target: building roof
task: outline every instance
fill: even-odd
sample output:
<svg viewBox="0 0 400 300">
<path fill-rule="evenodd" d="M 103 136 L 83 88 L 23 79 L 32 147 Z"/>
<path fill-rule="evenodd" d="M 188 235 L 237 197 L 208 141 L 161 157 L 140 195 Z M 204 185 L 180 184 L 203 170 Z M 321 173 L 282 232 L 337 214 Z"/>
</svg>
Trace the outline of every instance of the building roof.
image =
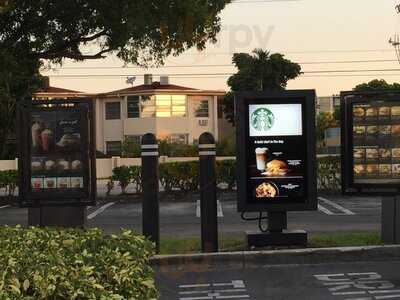
<svg viewBox="0 0 400 300">
<path fill-rule="evenodd" d="M 72 90 L 61 88 L 49 86 L 44 88 L 43 88 L 38 91 L 37 93 L 51 93 L 49 94 L 58 93 L 65 93 L 80 94 L 84 94 L 83 92 L 79 91 Z"/>
<path fill-rule="evenodd" d="M 105 97 L 125 95 L 140 94 L 152 94 L 158 92 L 178 93 L 181 94 L 183 93 L 188 94 L 198 94 L 202 95 L 206 94 L 213 95 L 223 95 L 226 93 L 223 91 L 203 90 L 192 88 L 171 84 L 160 84 L 160 82 L 154 82 L 149 85 L 144 84 L 128 88 L 118 90 L 107 93 L 99 94 L 98 97 Z"/>
</svg>

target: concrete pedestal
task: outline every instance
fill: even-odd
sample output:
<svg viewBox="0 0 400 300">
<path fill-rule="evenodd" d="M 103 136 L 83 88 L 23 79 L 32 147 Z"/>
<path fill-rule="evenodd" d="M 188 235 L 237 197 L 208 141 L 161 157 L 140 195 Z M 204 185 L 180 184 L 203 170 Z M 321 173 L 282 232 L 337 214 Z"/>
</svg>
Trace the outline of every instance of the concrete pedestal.
<svg viewBox="0 0 400 300">
<path fill-rule="evenodd" d="M 86 225 L 86 207 L 42 207 L 40 208 L 28 208 L 28 226 L 53 227 L 59 227 L 82 228 Z"/>
<path fill-rule="evenodd" d="M 250 248 L 254 247 L 283 246 L 307 246 L 308 238 L 307 232 L 303 230 L 299 230 L 293 231 L 284 230 L 281 232 L 269 232 L 265 233 L 257 232 L 246 232 L 248 249 L 252 249 Z"/>
</svg>

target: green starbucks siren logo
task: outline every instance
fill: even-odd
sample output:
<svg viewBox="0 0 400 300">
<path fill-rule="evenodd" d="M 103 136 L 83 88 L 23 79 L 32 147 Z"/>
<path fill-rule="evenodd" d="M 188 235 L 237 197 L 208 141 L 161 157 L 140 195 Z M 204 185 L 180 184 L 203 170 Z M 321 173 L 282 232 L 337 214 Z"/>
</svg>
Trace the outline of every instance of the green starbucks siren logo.
<svg viewBox="0 0 400 300">
<path fill-rule="evenodd" d="M 275 118 L 273 114 L 269 109 L 265 108 L 261 108 L 254 111 L 251 116 L 251 125 L 255 130 L 260 131 L 267 131 L 272 128 L 274 124 Z"/>
</svg>

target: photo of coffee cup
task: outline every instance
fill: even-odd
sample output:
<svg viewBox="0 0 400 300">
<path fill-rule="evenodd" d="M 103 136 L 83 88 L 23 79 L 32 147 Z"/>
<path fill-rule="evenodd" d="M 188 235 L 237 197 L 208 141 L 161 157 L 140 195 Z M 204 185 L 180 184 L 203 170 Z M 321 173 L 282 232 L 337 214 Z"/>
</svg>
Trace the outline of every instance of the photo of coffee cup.
<svg viewBox="0 0 400 300">
<path fill-rule="evenodd" d="M 41 125 L 37 122 L 35 122 L 32 126 L 31 130 L 32 138 L 32 145 L 34 149 L 40 147 L 41 145 Z"/>
<path fill-rule="evenodd" d="M 256 155 L 257 169 L 260 171 L 265 171 L 268 160 L 268 155 L 269 149 L 267 148 L 256 148 L 255 151 Z"/>
</svg>

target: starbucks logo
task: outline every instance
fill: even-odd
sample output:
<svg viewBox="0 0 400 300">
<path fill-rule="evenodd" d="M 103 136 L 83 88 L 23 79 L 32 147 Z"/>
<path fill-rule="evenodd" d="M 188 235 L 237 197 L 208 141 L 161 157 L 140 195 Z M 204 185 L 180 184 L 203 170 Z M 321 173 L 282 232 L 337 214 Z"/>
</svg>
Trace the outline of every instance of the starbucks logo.
<svg viewBox="0 0 400 300">
<path fill-rule="evenodd" d="M 265 108 L 261 108 L 254 111 L 251 116 L 251 125 L 255 130 L 260 131 L 267 131 L 272 128 L 274 124 L 275 118 L 273 114 L 269 109 Z"/>
</svg>

